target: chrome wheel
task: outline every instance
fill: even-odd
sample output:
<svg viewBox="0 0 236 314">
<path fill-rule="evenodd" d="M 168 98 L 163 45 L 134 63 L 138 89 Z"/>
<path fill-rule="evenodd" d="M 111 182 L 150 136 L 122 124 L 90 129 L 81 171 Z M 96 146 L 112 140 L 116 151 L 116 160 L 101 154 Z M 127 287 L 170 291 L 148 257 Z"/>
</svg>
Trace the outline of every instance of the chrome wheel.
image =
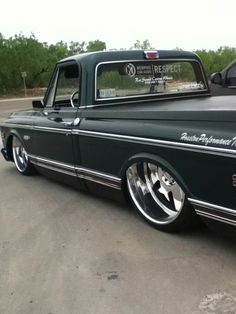
<svg viewBox="0 0 236 314">
<path fill-rule="evenodd" d="M 12 145 L 12 149 L 14 161 L 16 167 L 19 172 L 24 173 L 27 169 L 29 162 L 28 156 L 26 151 L 23 145 L 18 138 L 14 136 L 13 139 Z"/>
<path fill-rule="evenodd" d="M 166 225 L 176 220 L 180 214 L 185 204 L 185 194 L 179 185 L 171 175 L 160 167 L 152 163 L 146 162 L 140 162 L 132 165 L 128 168 L 126 173 L 127 179 L 128 190 L 133 201 L 140 213 L 149 221 L 157 225 Z"/>
</svg>

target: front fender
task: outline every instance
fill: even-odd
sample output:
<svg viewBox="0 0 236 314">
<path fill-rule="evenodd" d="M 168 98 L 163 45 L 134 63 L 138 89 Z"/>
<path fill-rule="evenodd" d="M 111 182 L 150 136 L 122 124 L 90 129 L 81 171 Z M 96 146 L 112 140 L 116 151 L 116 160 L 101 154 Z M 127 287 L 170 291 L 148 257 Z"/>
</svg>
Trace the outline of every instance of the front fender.
<svg viewBox="0 0 236 314">
<path fill-rule="evenodd" d="M 19 137 L 18 138 L 23 144 L 24 142 L 21 135 L 20 134 L 16 129 L 13 129 L 9 131 L 7 135 L 5 141 L 5 146 L 7 154 L 8 157 L 10 161 L 13 161 L 12 144 L 13 136 Z"/>
</svg>

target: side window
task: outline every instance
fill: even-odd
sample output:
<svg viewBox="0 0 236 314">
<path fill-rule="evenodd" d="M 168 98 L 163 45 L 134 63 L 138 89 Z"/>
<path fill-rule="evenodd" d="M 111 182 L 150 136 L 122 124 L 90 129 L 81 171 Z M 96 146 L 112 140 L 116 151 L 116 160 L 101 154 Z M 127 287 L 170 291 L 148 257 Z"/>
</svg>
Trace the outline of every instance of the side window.
<svg viewBox="0 0 236 314">
<path fill-rule="evenodd" d="M 234 88 L 236 87 L 236 64 L 232 66 L 229 70 L 227 74 L 227 80 L 226 82 L 229 87 Z"/>
<path fill-rule="evenodd" d="M 234 65 L 229 69 L 228 73 L 228 77 L 231 77 L 236 78 L 236 64 Z"/>
<path fill-rule="evenodd" d="M 78 107 L 79 101 L 79 69 L 77 64 L 70 64 L 59 66 L 52 82 L 48 95 L 46 106 L 49 107 L 56 105 L 57 106 L 66 106 L 71 107 L 71 99 L 73 95 L 73 104 Z"/>
</svg>

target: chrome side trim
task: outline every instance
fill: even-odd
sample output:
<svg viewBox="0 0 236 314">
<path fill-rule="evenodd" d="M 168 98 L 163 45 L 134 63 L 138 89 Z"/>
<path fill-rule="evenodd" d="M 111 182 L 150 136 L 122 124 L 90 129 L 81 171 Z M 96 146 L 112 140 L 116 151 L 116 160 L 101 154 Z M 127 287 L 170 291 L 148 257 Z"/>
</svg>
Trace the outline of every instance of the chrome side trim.
<svg viewBox="0 0 236 314">
<path fill-rule="evenodd" d="M 29 154 L 28 155 L 31 159 L 36 161 L 37 162 L 45 163 L 51 165 L 52 165 L 66 169 L 69 169 L 73 171 L 75 170 L 75 167 L 70 164 L 64 163 L 59 162 L 54 160 L 43 158 L 35 155 Z"/>
<path fill-rule="evenodd" d="M 62 129 L 64 128 L 57 128 L 49 127 L 35 126 L 34 129 L 37 130 L 43 131 L 56 132 L 65 133 L 67 134 L 72 132 L 72 129 L 71 128 L 65 129 L 67 128 Z"/>
<path fill-rule="evenodd" d="M 195 210 L 198 215 L 211 219 L 221 222 L 226 223 L 231 225 L 236 226 L 236 221 L 233 220 L 228 218 L 223 217 L 213 214 L 204 212 L 204 211 L 199 210 Z"/>
<path fill-rule="evenodd" d="M 26 125 L 22 124 L 10 123 L 5 123 L 0 126 L 5 127 L 19 128 L 23 129 L 38 130 L 43 131 L 58 132 L 67 134 L 72 132 L 72 129 L 70 128 L 66 129 L 65 127 L 64 129 L 62 128 L 44 127 L 40 126 Z"/>
<path fill-rule="evenodd" d="M 106 181 L 104 181 L 101 179 L 92 177 L 88 175 L 77 173 L 77 175 L 79 178 L 94 182 L 94 183 L 98 183 L 115 189 L 120 190 L 121 190 L 121 189 L 120 185 L 119 185 L 115 183 L 114 184 Z"/>
<path fill-rule="evenodd" d="M 194 205 L 198 205 L 198 206 L 213 210 L 223 213 L 229 214 L 235 216 L 236 216 L 236 210 L 235 210 L 228 208 L 220 206 L 210 203 L 205 202 L 198 200 L 190 198 L 188 198 L 188 200 L 194 207 Z"/>
<path fill-rule="evenodd" d="M 197 214 L 206 218 L 212 219 L 221 222 L 236 226 L 236 210 L 224 207 L 194 199 L 190 198 L 188 198 L 188 200 L 193 206 Z"/>
<path fill-rule="evenodd" d="M 34 161 L 35 160 L 31 160 L 31 162 L 37 166 L 45 168 L 51 170 L 61 173 L 75 177 L 77 177 L 76 174 L 77 173 L 75 173 L 61 169 L 60 168 L 49 165 L 47 165 L 43 163 Z"/>
<path fill-rule="evenodd" d="M 117 177 L 109 175 L 99 172 L 85 168 L 77 167 L 75 168 L 81 176 L 82 175 L 84 174 L 97 176 L 102 179 L 106 179 L 111 180 L 117 183 L 121 183 L 121 179 Z"/>
<path fill-rule="evenodd" d="M 120 190 L 121 188 L 121 179 L 117 177 L 83 167 L 76 167 L 72 165 L 67 163 L 63 163 L 53 160 L 45 158 L 40 157 L 35 155 L 29 154 L 29 159 L 30 157 L 31 162 L 40 167 L 42 167 L 65 174 L 70 175 L 104 185 Z"/>
<path fill-rule="evenodd" d="M 90 131 L 77 129 L 73 129 L 72 132 L 73 135 L 80 135 L 96 137 L 97 137 L 110 139 L 122 141 L 120 140 L 131 142 L 143 144 L 143 143 L 152 145 L 156 145 L 162 147 L 174 148 L 183 150 L 187 150 L 191 151 L 198 152 L 210 154 L 214 154 L 222 156 L 231 157 L 236 158 L 236 150 L 220 148 L 216 147 L 208 146 L 204 146 L 186 143 L 176 142 L 172 141 L 168 141 L 141 137 L 130 136 L 119 134 L 106 133 L 100 132 Z"/>
</svg>

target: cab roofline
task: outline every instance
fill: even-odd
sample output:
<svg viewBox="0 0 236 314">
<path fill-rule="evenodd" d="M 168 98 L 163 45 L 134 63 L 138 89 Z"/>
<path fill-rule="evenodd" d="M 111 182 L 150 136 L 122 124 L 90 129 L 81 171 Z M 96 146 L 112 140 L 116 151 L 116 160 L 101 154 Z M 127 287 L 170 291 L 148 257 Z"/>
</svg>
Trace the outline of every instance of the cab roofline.
<svg viewBox="0 0 236 314">
<path fill-rule="evenodd" d="M 144 55 L 144 51 L 148 50 L 116 50 L 114 51 L 103 51 L 91 52 L 83 53 L 68 57 L 59 61 L 59 63 L 62 62 L 74 61 L 81 62 L 90 62 L 92 61 L 96 63 L 108 61 L 125 60 L 145 60 Z M 199 57 L 195 53 L 187 51 L 173 50 L 157 50 L 159 57 L 155 60 L 164 59 L 189 59 L 193 60 L 194 59 L 200 61 Z M 150 50 L 153 51 L 153 49 Z"/>
</svg>

